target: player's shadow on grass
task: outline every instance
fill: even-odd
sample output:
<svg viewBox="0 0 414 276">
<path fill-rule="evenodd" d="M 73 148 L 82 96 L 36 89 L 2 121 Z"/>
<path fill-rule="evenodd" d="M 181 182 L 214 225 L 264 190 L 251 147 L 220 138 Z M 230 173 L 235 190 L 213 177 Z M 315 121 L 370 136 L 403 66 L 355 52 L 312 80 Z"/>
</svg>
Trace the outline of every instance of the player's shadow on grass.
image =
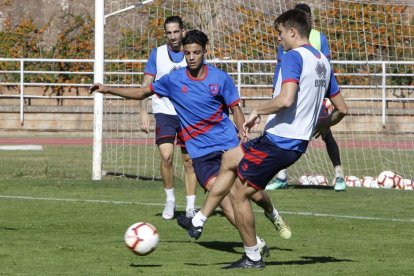
<svg viewBox="0 0 414 276">
<path fill-rule="evenodd" d="M 217 250 L 230 253 L 241 254 L 243 253 L 243 245 L 241 242 L 237 242 L 217 241 L 212 241 L 208 242 L 197 242 L 195 243 L 206 248 L 211 249 Z M 286 251 L 293 251 L 290 249 L 274 247 L 270 247 L 271 252 L 273 251 L 271 250 Z"/>
<path fill-rule="evenodd" d="M 211 249 L 217 250 L 230 253 L 240 254 L 242 251 L 242 247 L 243 247 L 242 243 L 238 242 L 230 242 L 216 241 L 212 241 L 210 242 L 196 242 L 197 244 L 206 248 Z M 240 250 L 236 250 L 236 248 L 240 248 Z"/>
<path fill-rule="evenodd" d="M 333 190 L 334 188 L 333 186 L 329 186 L 315 185 L 290 185 L 289 184 L 288 189 L 311 189 L 328 190 Z"/>
<path fill-rule="evenodd" d="M 147 268 L 162 267 L 162 265 L 158 264 L 145 264 L 147 265 L 137 264 L 132 263 L 131 262 L 130 267 L 143 268 Z"/>
<path fill-rule="evenodd" d="M 302 260 L 284 261 L 265 261 L 265 262 L 267 266 L 274 265 L 305 265 L 323 263 L 327 263 L 348 262 L 354 262 L 353 260 L 347 259 L 338 259 L 334 257 L 326 256 L 301 256 Z"/>
<path fill-rule="evenodd" d="M 8 227 L 4 227 L 0 228 L 0 229 L 14 231 L 20 230 L 18 228 Z"/>
<path fill-rule="evenodd" d="M 328 263 L 349 262 L 354 262 L 353 260 L 347 259 L 338 259 L 334 257 L 324 256 L 301 256 L 302 260 L 282 261 L 269 261 L 265 260 L 265 262 L 266 266 L 283 265 L 308 265 L 322 263 Z M 212 264 L 189 263 L 188 263 L 186 263 L 186 265 L 207 266 Z M 215 263 L 215 265 L 221 265 L 226 266 L 230 264 L 231 263 L 221 262 L 219 263 Z"/>
</svg>

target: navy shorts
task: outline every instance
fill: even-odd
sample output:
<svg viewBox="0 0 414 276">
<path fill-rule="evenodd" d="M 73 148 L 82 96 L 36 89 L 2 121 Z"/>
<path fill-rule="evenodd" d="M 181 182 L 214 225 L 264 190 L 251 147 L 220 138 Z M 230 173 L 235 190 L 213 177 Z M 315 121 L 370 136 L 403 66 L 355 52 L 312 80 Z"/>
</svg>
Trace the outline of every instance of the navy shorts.
<svg viewBox="0 0 414 276">
<path fill-rule="evenodd" d="M 197 158 L 193 158 L 192 161 L 193 167 L 199 184 L 206 190 L 205 187 L 209 180 L 213 178 L 218 176 L 222 160 L 223 151 L 217 151 L 201 157 Z"/>
<path fill-rule="evenodd" d="M 158 146 L 164 143 L 169 143 L 174 144 L 177 137 L 177 145 L 184 147 L 184 143 L 182 139 L 180 139 L 179 134 L 181 130 L 180 123 L 178 116 L 160 113 L 155 113 L 154 115 L 156 123 L 156 135 L 155 139 Z"/>
<path fill-rule="evenodd" d="M 238 175 L 241 179 L 245 180 L 253 187 L 258 190 L 263 190 L 271 179 L 281 170 L 287 168 L 298 160 L 302 154 L 301 152 L 297 151 L 283 149 L 276 146 L 265 136 L 260 136 L 241 145 L 244 155 L 238 166 Z"/>
</svg>

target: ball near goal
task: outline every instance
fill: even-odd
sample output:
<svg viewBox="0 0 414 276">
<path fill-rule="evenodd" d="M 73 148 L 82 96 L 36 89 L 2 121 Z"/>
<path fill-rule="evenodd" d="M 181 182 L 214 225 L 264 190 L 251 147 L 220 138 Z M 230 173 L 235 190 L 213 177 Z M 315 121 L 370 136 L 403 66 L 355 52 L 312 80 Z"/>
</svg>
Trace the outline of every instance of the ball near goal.
<svg viewBox="0 0 414 276">
<path fill-rule="evenodd" d="M 362 186 L 360 178 L 356 177 L 358 176 L 354 176 L 350 175 L 352 176 L 345 176 L 345 180 L 346 186 L 351 187 L 360 187 Z"/>
<path fill-rule="evenodd" d="M 312 7 L 314 28 L 327 35 L 331 50 L 331 57 L 339 83 L 349 106 L 349 115 L 338 125 L 331 129 L 339 144 L 343 168 L 347 174 L 357 176 L 376 176 L 384 169 L 397 172 L 405 179 L 414 177 L 412 146 L 414 139 L 414 125 L 412 121 L 412 84 L 413 39 L 410 33 L 414 8 L 414 1 L 364 1 L 360 0 L 344 1 L 320 1 L 313 0 L 305 2 Z M 165 43 L 163 21 L 169 15 L 182 15 L 187 29 L 203 29 L 210 37 L 207 61 L 231 74 L 248 109 L 266 99 L 272 99 L 272 80 L 275 64 L 277 37 L 273 22 L 277 15 L 293 6 L 292 1 L 219 0 L 215 1 L 160 1 L 134 1 L 142 4 L 131 8 L 131 1 L 106 0 L 104 5 L 105 15 L 105 42 L 96 45 L 104 44 L 108 70 L 105 76 L 105 83 L 114 86 L 141 86 L 145 64 L 151 50 Z M 97 104 L 102 112 L 102 136 L 94 140 L 101 141 L 102 157 L 94 162 L 113 175 L 138 178 L 142 176 L 150 180 L 161 178 L 159 169 L 160 157 L 153 133 L 147 134 L 140 130 L 139 102 L 107 96 Z M 309 172 L 322 173 L 330 180 L 335 175 L 321 138 L 311 142 L 306 155 L 289 169 L 290 179 L 298 179 Z M 181 160 L 174 157 L 174 177 L 183 178 L 184 174 Z M 388 41 L 381 32 L 384 27 L 393 39 Z M 102 177 L 100 168 L 96 174 Z M 387 86 L 382 90 L 383 81 Z M 386 112 L 382 112 L 385 102 Z M 359 20 L 367 17 L 371 20 Z M 175 156 L 181 155 L 178 150 Z"/>
<path fill-rule="evenodd" d="M 382 188 L 389 189 L 394 188 L 399 185 L 402 178 L 401 176 L 391 171 L 382 171 L 377 178 L 377 181 L 380 188 Z"/>
</svg>

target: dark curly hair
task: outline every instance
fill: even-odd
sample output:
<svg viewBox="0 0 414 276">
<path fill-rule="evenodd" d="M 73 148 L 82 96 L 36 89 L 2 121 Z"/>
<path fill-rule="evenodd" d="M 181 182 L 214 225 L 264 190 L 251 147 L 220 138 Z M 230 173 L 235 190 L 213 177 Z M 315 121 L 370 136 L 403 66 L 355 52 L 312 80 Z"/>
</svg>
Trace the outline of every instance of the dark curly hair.
<svg viewBox="0 0 414 276">
<path fill-rule="evenodd" d="M 184 45 L 189 44 L 197 44 L 201 46 L 202 46 L 203 49 L 206 49 L 206 46 L 209 41 L 208 36 L 203 32 L 199 30 L 194 29 L 187 32 L 186 32 L 185 36 L 182 41 L 183 46 Z"/>
</svg>

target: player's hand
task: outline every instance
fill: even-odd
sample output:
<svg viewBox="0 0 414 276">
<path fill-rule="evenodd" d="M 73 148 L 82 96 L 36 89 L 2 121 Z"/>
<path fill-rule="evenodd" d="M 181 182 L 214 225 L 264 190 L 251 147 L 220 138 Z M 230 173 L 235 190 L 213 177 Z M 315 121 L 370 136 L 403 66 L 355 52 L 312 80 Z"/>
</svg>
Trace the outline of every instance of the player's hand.
<svg viewBox="0 0 414 276">
<path fill-rule="evenodd" d="M 239 130 L 238 136 L 240 144 L 242 144 L 248 141 L 249 139 L 249 137 L 245 134 L 244 130 L 240 131 Z"/>
<path fill-rule="evenodd" d="M 150 122 L 148 114 L 146 111 L 141 111 L 140 113 L 141 129 L 142 130 L 146 133 L 150 133 L 149 122 Z"/>
<path fill-rule="evenodd" d="M 89 93 L 91 94 L 95 92 L 99 92 L 105 94 L 108 92 L 108 88 L 104 85 L 100 83 L 96 83 L 92 85 L 89 89 Z"/>
<path fill-rule="evenodd" d="M 243 126 L 244 134 L 247 137 L 249 137 L 248 134 L 249 133 L 252 128 L 254 130 L 252 131 L 257 131 L 257 129 L 259 125 L 261 120 L 260 115 L 258 115 L 256 110 L 253 110 L 248 119 L 244 122 Z"/>
</svg>

